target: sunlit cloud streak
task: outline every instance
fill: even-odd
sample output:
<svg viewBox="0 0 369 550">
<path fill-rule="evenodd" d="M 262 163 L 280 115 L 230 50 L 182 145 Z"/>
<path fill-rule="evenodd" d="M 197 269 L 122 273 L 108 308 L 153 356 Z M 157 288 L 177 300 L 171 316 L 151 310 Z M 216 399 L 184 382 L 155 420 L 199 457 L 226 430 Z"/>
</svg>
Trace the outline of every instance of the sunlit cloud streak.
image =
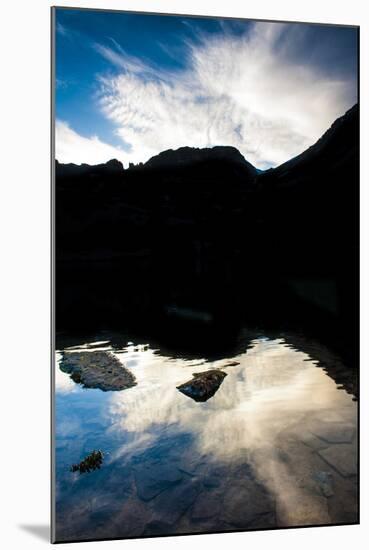
<svg viewBox="0 0 369 550">
<path fill-rule="evenodd" d="M 144 161 L 163 150 L 184 146 L 205 147 L 220 145 L 236 146 L 248 160 L 259 168 L 277 165 L 297 155 L 315 142 L 330 125 L 356 101 L 356 85 L 352 80 L 328 76 L 314 66 L 302 65 L 296 62 L 294 46 L 300 46 L 301 38 L 288 24 L 256 23 L 248 34 L 238 35 L 227 33 L 199 36 L 197 42 L 187 41 L 188 65 L 185 70 L 162 71 L 126 53 L 119 46 L 96 46 L 100 54 L 120 69 L 119 74 L 112 76 L 100 76 L 100 105 L 104 113 L 116 126 L 116 134 L 132 146 L 125 159 L 131 162 Z"/>
<path fill-rule="evenodd" d="M 182 146 L 203 147 L 226 145 L 237 147 L 247 160 L 260 169 L 278 165 L 299 154 L 319 139 L 332 123 L 357 101 L 357 85 L 353 74 L 329 71 L 319 64 L 319 44 L 311 43 L 305 25 L 260 22 L 249 25 L 248 32 L 234 31 L 234 25 L 222 21 L 218 33 L 205 33 L 191 22 L 183 21 L 193 31 L 182 36 L 182 49 L 160 42 L 159 46 L 170 57 L 181 55 L 182 68 L 161 65 L 149 59 L 133 55 L 123 49 L 115 39 L 107 37 L 104 44 L 96 42 L 91 43 L 92 49 L 111 65 L 112 70 L 97 75 L 98 92 L 95 98 L 97 109 L 111 122 L 114 141 L 121 139 L 122 149 L 103 143 L 97 136 L 82 137 L 66 123 L 58 122 L 56 136 L 57 158 L 63 162 L 92 163 L 104 162 L 115 156 L 127 166 L 129 162 L 145 162 L 151 157 L 166 149 L 175 149 Z"/>
</svg>

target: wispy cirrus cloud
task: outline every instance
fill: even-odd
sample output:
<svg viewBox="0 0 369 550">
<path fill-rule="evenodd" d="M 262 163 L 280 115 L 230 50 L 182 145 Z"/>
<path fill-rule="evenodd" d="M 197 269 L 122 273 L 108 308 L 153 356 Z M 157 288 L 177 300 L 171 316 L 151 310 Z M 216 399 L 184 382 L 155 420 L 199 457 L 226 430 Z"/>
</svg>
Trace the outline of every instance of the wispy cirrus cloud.
<svg viewBox="0 0 369 550">
<path fill-rule="evenodd" d="M 61 35 L 63 36 L 67 36 L 68 35 L 68 31 L 67 31 L 66 27 L 59 22 L 57 22 L 56 25 L 56 32 Z"/>
<path fill-rule="evenodd" d="M 237 147 L 246 158 L 257 167 L 262 169 L 280 164 L 298 154 L 314 143 L 334 121 L 356 102 L 356 81 L 354 72 L 345 72 L 329 69 L 320 60 L 328 51 L 318 40 L 312 41 L 305 25 L 260 22 L 248 25 L 248 32 L 243 32 L 245 26 L 239 22 L 219 21 L 219 32 L 206 33 L 192 21 L 183 20 L 185 31 L 180 43 L 165 43 L 163 39 L 157 44 L 169 59 L 181 62 L 163 65 L 157 57 L 153 60 L 129 53 L 113 38 L 106 37 L 106 41 L 89 41 L 88 36 L 83 37 L 84 45 L 89 44 L 114 70 L 97 75 L 98 94 L 93 98 L 87 98 L 95 112 L 102 113 L 111 124 L 112 138 L 121 140 L 122 148 L 111 146 L 96 136 L 82 137 L 65 122 L 58 121 L 56 129 L 57 158 L 63 162 L 90 163 L 103 162 L 114 157 L 125 162 L 144 162 L 161 151 L 182 146 L 207 147 L 218 145 L 231 145 Z M 58 24 L 57 31 L 60 35 L 81 37 L 80 32 Z M 63 86 L 62 80 L 56 84 L 59 88 Z M 337 44 L 330 44 L 330 48 L 336 48 Z"/>
<path fill-rule="evenodd" d="M 356 84 L 352 80 L 330 76 L 312 65 L 300 64 L 294 55 L 296 47 L 301 48 L 301 32 L 296 32 L 296 26 L 272 23 L 255 23 L 248 34 L 223 33 L 198 35 L 196 41 L 187 41 L 185 47 L 187 66 L 184 70 L 163 70 L 148 62 L 130 55 L 122 50 L 118 44 L 94 46 L 98 52 L 118 68 L 118 74 L 99 77 L 100 83 L 99 103 L 103 112 L 115 125 L 117 135 L 132 146 L 124 160 L 133 162 L 144 161 L 163 150 L 188 145 L 198 147 L 229 145 L 237 147 L 250 162 L 261 168 L 279 164 L 298 154 L 317 140 L 328 127 L 356 101 Z"/>
</svg>

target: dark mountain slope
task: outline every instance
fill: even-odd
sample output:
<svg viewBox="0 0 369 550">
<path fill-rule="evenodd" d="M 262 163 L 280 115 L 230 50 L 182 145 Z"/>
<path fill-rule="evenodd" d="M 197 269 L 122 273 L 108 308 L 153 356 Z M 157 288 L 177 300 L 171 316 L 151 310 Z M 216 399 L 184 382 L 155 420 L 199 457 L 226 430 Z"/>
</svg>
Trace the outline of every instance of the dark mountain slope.
<svg viewBox="0 0 369 550">
<path fill-rule="evenodd" d="M 297 157 L 273 170 L 266 171 L 258 176 L 258 185 L 263 206 L 262 225 L 271 227 L 270 236 L 276 245 L 275 251 L 278 258 L 289 266 L 287 271 L 303 275 L 333 275 L 339 272 L 346 272 L 347 262 L 354 262 L 358 189 L 358 109 L 356 105 L 342 117 L 336 121 L 317 143 Z"/>
<path fill-rule="evenodd" d="M 301 154 L 286 162 L 274 169 L 269 170 L 260 175 L 259 181 L 264 184 L 271 182 L 274 186 L 279 185 L 287 185 L 292 186 L 295 182 L 300 185 L 304 182 L 314 183 L 314 177 L 319 176 L 323 172 L 329 172 L 333 170 L 339 170 L 341 166 L 345 167 L 345 165 L 353 161 L 358 147 L 358 105 L 354 105 L 346 114 L 336 120 L 333 124 L 316 143 Z"/>
<path fill-rule="evenodd" d="M 221 162 L 230 163 L 244 171 L 246 177 L 256 177 L 257 171 L 251 163 L 247 162 L 243 156 L 236 148 L 228 146 L 216 146 L 211 148 L 202 148 L 182 147 L 176 150 L 171 150 L 164 151 L 148 160 L 145 164 L 145 168 L 167 169 L 180 168 L 191 165 L 197 165 L 201 163 Z"/>
<path fill-rule="evenodd" d="M 334 123 L 317 143 L 302 154 L 277 168 L 260 174 L 232 147 L 222 147 L 202 150 L 187 148 L 161 153 L 143 165 L 123 170 L 116 160 L 99 167 L 56 165 L 56 277 L 57 323 L 58 327 L 119 324 L 141 326 L 152 321 L 158 330 L 168 331 L 167 312 L 186 310 L 208 312 L 203 318 L 210 318 L 228 329 L 241 318 L 257 323 L 286 324 L 319 331 L 350 349 L 354 348 L 356 314 L 358 226 L 357 220 L 358 180 L 358 108 L 354 107 Z M 168 325 L 173 328 L 172 316 Z"/>
<path fill-rule="evenodd" d="M 68 164 L 64 164 L 60 163 L 56 160 L 56 175 L 59 177 L 68 177 L 92 175 L 107 175 L 107 176 L 121 172 L 124 168 L 122 163 L 115 159 L 113 159 L 103 164 L 93 165 L 85 164 L 77 165 L 72 163 Z"/>
</svg>

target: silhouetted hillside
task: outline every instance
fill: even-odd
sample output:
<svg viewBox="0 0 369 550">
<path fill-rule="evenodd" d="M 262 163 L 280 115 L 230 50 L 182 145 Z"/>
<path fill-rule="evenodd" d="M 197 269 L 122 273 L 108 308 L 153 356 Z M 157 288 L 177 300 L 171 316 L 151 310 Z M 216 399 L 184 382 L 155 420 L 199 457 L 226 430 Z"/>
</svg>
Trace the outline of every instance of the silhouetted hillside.
<svg viewBox="0 0 369 550">
<path fill-rule="evenodd" d="M 145 164 L 145 168 L 158 168 L 162 169 L 175 168 L 182 168 L 185 166 L 194 165 L 202 163 L 223 162 L 230 163 L 242 170 L 250 177 L 255 177 L 257 173 L 256 169 L 250 163 L 246 161 L 242 154 L 236 148 L 227 146 L 216 146 L 212 148 L 202 148 L 182 147 L 176 150 L 171 150 L 164 151 L 149 159 Z"/>
<path fill-rule="evenodd" d="M 211 149 L 182 148 L 162 152 L 143 165 L 124 169 L 117 160 L 95 167 L 56 164 L 56 287 L 58 327 L 96 325 L 153 323 L 160 330 L 176 321 L 187 330 L 189 326 L 183 311 L 192 311 L 192 326 L 205 325 L 204 319 L 229 327 L 243 319 L 255 323 L 288 324 L 319 331 L 342 347 L 353 350 L 356 331 L 358 247 L 358 109 L 356 105 L 333 124 L 317 143 L 300 155 L 277 168 L 260 173 L 233 147 L 215 147 Z"/>
<path fill-rule="evenodd" d="M 97 175 L 109 175 L 123 171 L 123 165 L 119 160 L 113 159 L 105 163 L 92 166 L 84 163 L 80 165 L 77 165 L 72 163 L 68 164 L 64 164 L 60 163 L 56 160 L 56 173 L 58 177 L 72 177 L 76 176 Z"/>
<path fill-rule="evenodd" d="M 355 105 L 344 115 L 336 120 L 332 125 L 317 142 L 301 154 L 286 162 L 274 169 L 271 169 L 263 173 L 260 177 L 260 181 L 266 185 L 270 180 L 273 185 L 287 185 L 291 186 L 297 182 L 300 186 L 304 181 L 314 185 L 315 177 L 319 177 L 322 172 L 329 172 L 333 170 L 339 170 L 341 165 L 344 169 L 348 163 L 356 160 L 358 144 L 358 105 Z"/>
</svg>

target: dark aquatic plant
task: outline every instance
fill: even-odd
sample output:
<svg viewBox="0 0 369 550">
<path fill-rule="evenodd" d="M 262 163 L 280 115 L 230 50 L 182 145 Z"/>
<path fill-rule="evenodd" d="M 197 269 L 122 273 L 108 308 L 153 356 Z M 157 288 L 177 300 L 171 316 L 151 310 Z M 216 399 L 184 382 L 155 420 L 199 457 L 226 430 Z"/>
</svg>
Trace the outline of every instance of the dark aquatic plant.
<svg viewBox="0 0 369 550">
<path fill-rule="evenodd" d="M 72 472 L 80 471 L 80 474 L 92 471 L 100 468 L 102 464 L 104 456 L 102 450 L 93 450 L 90 454 L 85 457 L 81 462 L 77 464 L 73 464 L 70 469 L 71 473 Z"/>
</svg>

